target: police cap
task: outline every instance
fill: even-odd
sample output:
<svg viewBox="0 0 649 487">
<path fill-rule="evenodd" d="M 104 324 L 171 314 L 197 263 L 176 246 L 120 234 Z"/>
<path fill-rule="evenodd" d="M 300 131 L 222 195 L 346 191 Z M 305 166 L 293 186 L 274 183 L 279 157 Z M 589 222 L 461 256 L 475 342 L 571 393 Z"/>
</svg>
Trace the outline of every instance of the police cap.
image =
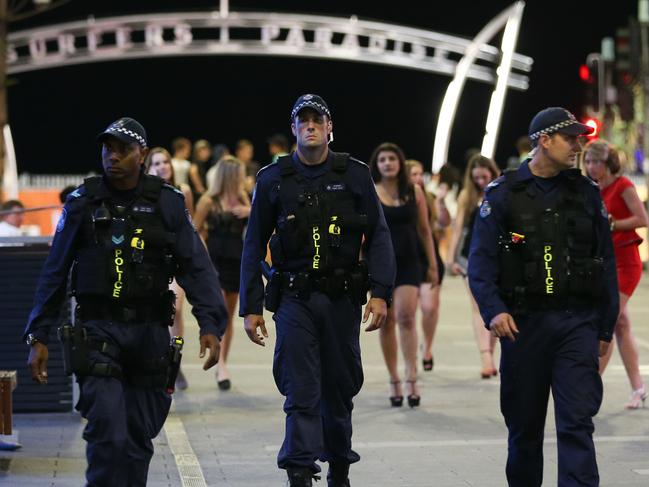
<svg viewBox="0 0 649 487">
<path fill-rule="evenodd" d="M 561 107 L 549 107 L 537 113 L 532 120 L 530 124 L 528 133 L 531 141 L 535 145 L 542 134 L 550 135 L 557 132 L 576 136 L 590 134 L 593 130 L 593 128 L 579 122 L 571 112 Z"/>
<path fill-rule="evenodd" d="M 108 136 L 112 136 L 127 144 L 138 143 L 143 148 L 147 148 L 147 136 L 144 127 L 138 122 L 132 118 L 127 117 L 123 117 L 111 123 L 97 138 L 100 143 Z"/>
<path fill-rule="evenodd" d="M 304 94 L 299 97 L 294 104 L 291 113 L 291 120 L 293 120 L 300 111 L 305 108 L 311 108 L 321 115 L 325 115 L 331 120 L 331 114 L 328 106 L 322 97 L 314 94 Z"/>
</svg>

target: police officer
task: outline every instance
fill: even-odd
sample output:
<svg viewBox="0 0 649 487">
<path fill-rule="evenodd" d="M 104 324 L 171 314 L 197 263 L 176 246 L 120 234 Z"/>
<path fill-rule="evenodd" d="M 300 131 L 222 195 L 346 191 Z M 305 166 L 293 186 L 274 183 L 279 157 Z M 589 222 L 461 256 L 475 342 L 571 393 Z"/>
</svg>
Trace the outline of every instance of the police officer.
<svg viewBox="0 0 649 487">
<path fill-rule="evenodd" d="M 218 363 L 219 337 L 223 335 L 227 317 L 218 279 L 203 245 L 190 219 L 181 193 L 158 178 L 143 174 L 143 163 L 148 150 L 145 129 L 132 118 L 120 118 L 99 135 L 102 148 L 103 177 L 91 177 L 69 195 L 57 226 L 50 253 L 43 269 L 24 337 L 30 348 L 28 363 L 33 379 L 42 384 L 47 383 L 48 342 L 51 326 L 57 322 L 65 295 L 69 269 L 73 267 L 71 288 L 78 304 L 75 328 L 68 327 L 68 340 L 73 339 L 76 352 L 67 357 L 80 385 L 80 398 L 77 408 L 88 421 L 83 436 L 87 443 L 87 483 L 91 487 L 145 486 L 153 449 L 152 440 L 162 428 L 172 400 L 166 389 L 173 383 L 168 325 L 173 321 L 174 296 L 168 289 L 174 275 L 187 294 L 200 327 L 200 357 L 210 351 L 203 368 L 207 369 Z"/>
<path fill-rule="evenodd" d="M 558 448 L 558 486 L 598 486 L 599 478 L 592 436 L 594 429 L 592 418 L 598 411 L 602 398 L 602 385 L 598 370 L 598 359 L 608 348 L 618 311 L 618 294 L 613 251 L 606 211 L 596 186 L 574 167 L 581 148 L 578 137 L 591 131 L 589 127 L 578 122 L 569 111 L 557 106 L 541 110 L 530 123 L 529 137 L 535 147 L 530 158 L 517 169 L 506 173 L 489 185 L 476 220 L 470 254 L 469 275 L 470 286 L 486 325 L 501 342 L 501 410 L 510 434 L 506 472 L 509 486 L 532 487 L 541 486 L 543 471 L 543 434 L 550 389 L 554 400 Z"/>
<path fill-rule="evenodd" d="M 367 166 L 347 154 L 330 151 L 327 144 L 332 138 L 332 119 L 328 106 L 320 96 L 305 93 L 296 100 L 291 113 L 291 130 L 297 141 L 297 150 L 262 169 L 258 175 L 242 259 L 240 314 L 249 338 L 262 347 L 267 333 L 262 313 L 262 305 L 274 312 L 277 334 L 273 371 L 277 388 L 285 397 L 286 428 L 284 441 L 278 456 L 278 467 L 286 469 L 291 487 L 311 486 L 313 476 L 320 471 L 316 459 L 329 462 L 328 486 L 349 487 L 348 466 L 361 458 L 351 449 L 351 423 L 352 399 L 359 391 L 363 381 L 359 342 L 361 311 L 369 289 L 372 293 L 363 317 L 364 323 L 373 315 L 365 331 L 377 330 L 385 321 L 394 281 L 395 265 L 390 235 Z M 264 294 L 261 270 L 269 238 L 273 268 L 264 272 L 269 280 Z M 363 236 L 365 261 L 359 261 Z"/>
</svg>

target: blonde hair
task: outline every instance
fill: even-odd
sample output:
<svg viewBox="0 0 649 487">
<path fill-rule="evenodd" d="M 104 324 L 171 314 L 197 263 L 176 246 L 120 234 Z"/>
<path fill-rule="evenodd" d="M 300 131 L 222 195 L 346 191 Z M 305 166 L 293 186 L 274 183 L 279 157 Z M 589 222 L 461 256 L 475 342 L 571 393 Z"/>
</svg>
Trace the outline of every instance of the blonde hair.
<svg viewBox="0 0 649 487">
<path fill-rule="evenodd" d="M 213 198 L 219 198 L 233 188 L 236 188 L 236 193 L 240 195 L 245 194 L 244 184 L 245 176 L 245 168 L 243 163 L 239 160 L 232 156 L 225 156 L 216 163 L 212 179 L 208 185 L 208 195 Z"/>
<path fill-rule="evenodd" d="M 149 174 L 152 162 L 153 156 L 156 154 L 163 154 L 169 163 L 171 168 L 171 181 L 164 181 L 176 186 L 175 177 L 175 173 L 174 168 L 172 162 L 172 157 L 168 150 L 162 147 L 153 147 L 149 152 L 144 161 L 145 171 L 146 174 Z"/>
<path fill-rule="evenodd" d="M 621 166 L 620 155 L 614 147 L 606 141 L 602 139 L 599 139 L 588 142 L 584 148 L 583 153 L 584 161 L 587 154 L 591 154 L 593 158 L 602 162 L 607 166 L 611 173 L 615 175 L 621 171 Z"/>
<path fill-rule="evenodd" d="M 463 188 L 458 198 L 458 213 L 463 213 L 466 220 L 470 213 L 478 204 L 482 196 L 482 191 L 474 182 L 472 176 L 473 170 L 477 168 L 485 168 L 491 173 L 491 182 L 498 177 L 500 172 L 494 160 L 486 157 L 478 153 L 471 157 L 468 163 L 465 171 Z"/>
</svg>

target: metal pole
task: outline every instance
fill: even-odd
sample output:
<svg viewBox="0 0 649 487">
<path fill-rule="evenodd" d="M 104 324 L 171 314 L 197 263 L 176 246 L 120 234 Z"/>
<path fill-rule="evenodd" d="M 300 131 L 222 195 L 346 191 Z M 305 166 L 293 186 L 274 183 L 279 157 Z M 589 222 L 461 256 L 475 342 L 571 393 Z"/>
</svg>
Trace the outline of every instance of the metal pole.
<svg viewBox="0 0 649 487">
<path fill-rule="evenodd" d="M 644 111 L 643 122 L 643 141 L 642 145 L 643 153 L 643 170 L 649 180 L 649 31 L 649 0 L 639 0 L 638 5 L 638 18 L 640 25 L 641 47 L 641 63 L 640 70 L 643 93 L 643 107 Z"/>
<path fill-rule="evenodd" d="M 0 199 L 5 197 L 1 194 L 2 190 L 4 178 L 5 156 L 5 143 L 2 129 L 7 123 L 6 79 L 7 77 L 6 55 L 8 20 L 8 4 L 7 0 L 0 0 Z"/>
<path fill-rule="evenodd" d="M 602 55 L 599 53 L 590 53 L 587 57 L 587 65 L 590 66 L 595 62 L 597 66 L 597 104 L 598 104 L 596 112 L 598 117 L 604 112 L 605 98 L 605 80 L 604 61 Z"/>
</svg>

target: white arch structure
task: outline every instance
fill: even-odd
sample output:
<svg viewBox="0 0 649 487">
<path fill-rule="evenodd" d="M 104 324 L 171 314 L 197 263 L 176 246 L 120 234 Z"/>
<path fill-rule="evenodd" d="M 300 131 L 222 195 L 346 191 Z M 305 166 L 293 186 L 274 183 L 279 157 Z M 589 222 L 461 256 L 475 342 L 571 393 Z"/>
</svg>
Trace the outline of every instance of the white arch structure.
<svg viewBox="0 0 649 487">
<path fill-rule="evenodd" d="M 464 83 L 470 79 L 497 85 L 492 95 L 482 153 L 489 156 L 493 153 L 505 95 L 507 88 L 526 90 L 533 60 L 529 57 L 514 52 L 524 2 L 519 1 L 497 16 L 472 40 L 431 31 L 378 22 L 360 20 L 354 16 L 347 18 L 294 14 L 258 12 L 230 12 L 227 0 L 221 0 L 221 9 L 212 11 L 136 15 L 95 19 L 51 25 L 12 33 L 8 36 L 7 55 L 8 74 L 94 62 L 147 58 L 159 56 L 247 55 L 287 56 L 362 62 L 419 70 L 453 77 L 443 102 L 436 131 L 432 170 L 436 172 L 446 160 L 451 128 Z M 506 22 L 505 33 L 500 49 L 487 44 Z"/>
<path fill-rule="evenodd" d="M 462 91 L 470 69 L 477 57 L 482 45 L 490 40 L 505 26 L 501 47 L 502 55 L 500 65 L 496 71 L 498 78 L 490 103 L 481 154 L 489 158 L 493 157 L 504 104 L 504 98 L 507 86 L 507 79 L 511 71 L 514 52 L 525 2 L 519 1 L 506 9 L 488 23 L 479 33 L 468 47 L 463 58 L 457 64 L 454 77 L 449 84 L 440 111 L 435 138 L 432 165 L 432 172 L 437 173 L 446 162 L 448 154 L 448 148 L 452 126 Z"/>
</svg>

